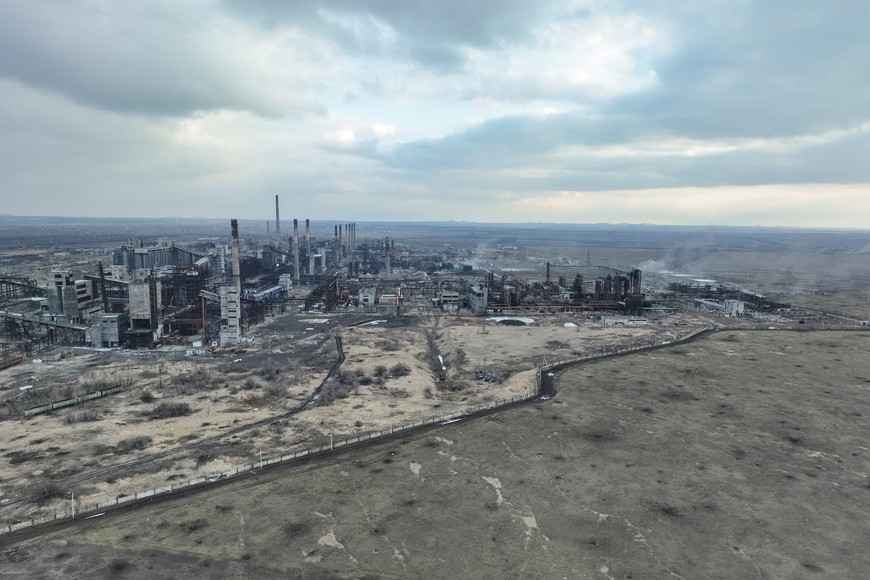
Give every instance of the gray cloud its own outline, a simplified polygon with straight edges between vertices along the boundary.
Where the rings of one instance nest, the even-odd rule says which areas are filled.
[[[631,142],[642,137],[667,136],[665,132],[648,124],[642,119],[590,117],[580,113],[563,113],[543,116],[517,116],[501,118],[486,122],[479,126],[439,139],[415,141],[401,145],[385,160],[393,166],[411,169],[429,169],[433,170],[456,167],[511,167],[517,164],[546,159],[555,148],[571,145],[606,145],[624,142]]]
[[[854,128],[870,120],[870,77],[862,72],[870,70],[870,37],[862,30],[870,9],[861,2],[836,2],[823,10],[806,3],[673,4],[668,2],[640,6],[653,19],[667,20],[675,34],[672,54],[650,63],[661,80],[656,86],[615,98],[583,112],[552,115],[522,115],[496,119],[442,138],[413,141],[399,146],[385,162],[409,172],[484,171],[496,188],[508,186],[493,173],[515,166],[553,168],[559,177],[532,180],[514,187],[565,189],[638,188],[812,182],[857,183],[870,181],[868,165],[861,161],[870,141],[867,131],[848,133],[820,144],[796,142],[790,147],[787,139]],[[654,156],[572,157],[568,168],[552,154],[571,146],[601,147],[620,144],[630,150],[651,142],[680,139],[703,140],[714,145],[736,143],[741,150],[691,156],[681,154]],[[777,139],[783,143],[780,148],[747,148],[748,140]]]
[[[423,1],[337,0],[330,2],[266,0],[192,0],[188,2],[12,2],[0,3],[0,190],[7,212],[137,214],[142,197],[159,213],[256,212],[255,200],[279,193],[297,194],[294,205],[323,218],[339,209],[360,219],[452,217],[488,220],[497,204],[500,219],[525,219],[524,209],[565,192],[610,199],[608,190],[637,190],[639,196],[663,196],[651,189],[673,189],[668,207],[678,207],[679,188],[817,183],[870,184],[870,39],[864,30],[870,7],[862,1],[796,2],[715,1],[677,4],[667,0],[632,2]],[[639,211],[622,196],[606,204],[610,215],[637,216]]]
[[[279,0],[222,0],[230,10],[265,27],[290,26],[314,30],[330,38],[347,50],[358,53],[411,59],[419,64],[439,70],[452,70],[460,67],[465,59],[458,49],[463,46],[485,48],[520,43],[527,39],[533,26],[554,9],[552,1],[530,2],[522,0],[481,0],[473,2],[462,0],[443,0],[435,2],[416,0],[396,2],[377,0],[338,0],[326,3],[309,0],[286,2]]]
[[[679,134],[704,138],[717,137],[796,135],[846,127],[865,121],[870,115],[870,76],[859,73],[870,69],[870,40],[865,29],[870,13],[870,5],[855,1],[837,1],[825,4],[824,8],[812,2],[745,2],[718,3],[651,3],[645,7],[669,19],[678,36],[673,56],[655,65],[662,82],[657,90],[623,97],[605,108],[608,113],[655,117],[660,124]]]
[[[233,62],[233,54],[208,37],[209,16],[190,9],[169,11],[157,3],[132,5],[125,3],[100,5],[72,2],[59,3],[34,0],[26,3],[0,2],[0,75],[59,94],[85,105],[124,113],[181,116],[195,112],[222,109],[246,110],[262,115],[277,116],[302,112],[319,112],[322,108],[303,99],[262,89],[253,62]]]
[[[688,149],[698,144],[674,145],[662,153],[647,149],[678,135],[633,119],[587,119],[580,115],[563,114],[544,117],[518,117],[488,122],[477,128],[436,140],[418,141],[401,145],[386,160],[390,167],[404,170],[409,178],[430,179],[432,174],[462,174],[461,183],[470,184],[470,175],[478,175],[477,185],[494,190],[512,189],[522,191],[637,189],[790,183],[870,183],[870,165],[862,161],[870,156],[870,129],[832,136],[819,142],[791,142],[787,139],[749,148],[724,144],[721,151],[690,153]],[[554,152],[571,145],[586,148],[588,155],[555,156]],[[518,178],[510,169],[537,169],[547,177]],[[625,147],[625,153],[596,154],[611,146]]]

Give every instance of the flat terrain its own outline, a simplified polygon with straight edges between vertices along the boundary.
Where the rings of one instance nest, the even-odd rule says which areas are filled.
[[[224,471],[265,458],[326,444],[331,436],[340,438],[379,430],[534,391],[537,369],[546,357],[550,362],[665,335],[667,328],[656,324],[634,328],[606,327],[593,320],[567,316],[540,317],[528,325],[508,325],[477,317],[434,316],[378,319],[362,325],[342,328],[341,324],[370,318],[359,314],[282,316],[262,325],[252,335],[254,343],[190,358],[181,350],[95,352],[87,349],[61,349],[64,358],[31,359],[0,374],[0,397],[15,403],[2,408],[6,415],[0,422],[0,500],[0,521],[11,522],[66,509],[71,491],[83,505],[109,502],[117,497]],[[23,420],[22,409],[117,385],[123,386],[121,393]],[[346,359],[311,406],[305,406],[338,358],[334,333],[341,335]],[[494,380],[478,380],[478,370]],[[305,411],[288,416],[301,405]]]
[[[575,367],[558,378],[556,398],[348,453],[301,468],[268,470],[211,490],[82,522],[72,529],[2,546],[0,577],[177,578],[181,577],[430,578],[862,578],[870,567],[866,541],[870,534],[870,453],[865,436],[870,428],[870,335],[864,333],[723,331],[700,341]]]

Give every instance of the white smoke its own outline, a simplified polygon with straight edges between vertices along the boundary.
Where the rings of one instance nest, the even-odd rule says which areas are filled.
[[[670,272],[670,270],[665,263],[660,261],[654,260],[647,260],[636,266],[639,269],[643,272],[658,273],[666,273]]]

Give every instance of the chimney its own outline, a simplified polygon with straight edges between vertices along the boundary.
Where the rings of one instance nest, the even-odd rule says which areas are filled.
[[[391,276],[390,249],[390,241],[388,237],[385,240],[385,276]]]
[[[310,221],[307,217],[305,221],[305,226],[306,230],[305,233],[306,249],[306,253],[311,256],[311,248],[310,225]]]
[[[233,283],[238,297],[242,296],[241,295],[240,257],[238,233],[238,226],[237,219],[231,219],[232,245],[232,265]]]
[[[279,199],[278,195],[275,195],[275,212],[276,216],[275,223],[275,231],[278,242],[278,245],[280,248],[281,244],[280,220],[279,218]]]
[[[299,249],[298,219],[293,219],[293,247],[294,269],[294,278],[296,283],[299,283],[300,279]]]

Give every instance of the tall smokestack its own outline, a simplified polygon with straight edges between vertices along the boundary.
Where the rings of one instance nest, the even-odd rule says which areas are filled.
[[[279,215],[279,196],[275,194],[275,212],[276,216],[275,223],[275,231],[278,242],[278,246],[280,247],[281,243],[280,220]]]
[[[221,310],[221,316],[222,322],[219,336],[221,345],[238,344],[241,334],[241,284],[238,230],[238,223],[236,219],[231,219],[231,253],[232,285],[221,286],[220,290]]]
[[[307,217],[305,221],[305,227],[306,229],[305,234],[306,248],[306,252],[309,256],[311,253],[311,248],[310,225],[310,221]]]
[[[231,219],[232,245],[231,251],[232,261],[233,284],[236,289],[237,296],[241,296],[240,258],[238,232],[238,226],[237,219]]]
[[[300,281],[300,273],[299,248],[298,219],[293,219],[293,247],[294,269],[294,278],[297,283]]]
[[[391,261],[390,250],[390,241],[388,237],[385,240],[385,275],[390,277],[391,273],[391,266],[390,259]]]

